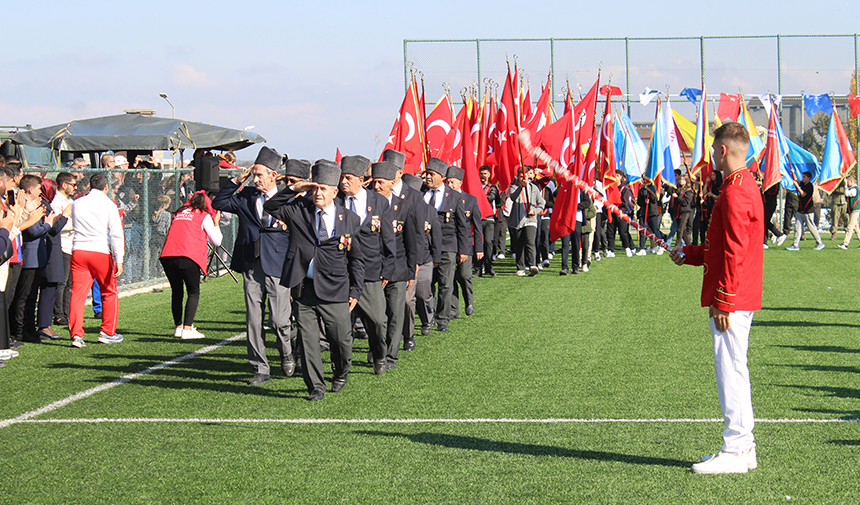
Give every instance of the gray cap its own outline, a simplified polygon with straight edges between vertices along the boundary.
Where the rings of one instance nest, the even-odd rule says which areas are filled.
[[[312,169],[312,182],[319,184],[335,187],[339,185],[341,177],[341,172],[340,167],[334,162],[329,160],[321,159],[314,162]]]
[[[461,168],[454,165],[450,165],[448,169],[446,178],[451,179],[456,179],[462,181],[464,176],[465,171]]]
[[[308,160],[300,159],[288,159],[285,165],[285,175],[288,176],[296,177],[307,180],[310,176],[310,170],[311,164]]]
[[[387,161],[383,161],[375,163],[371,164],[372,176],[373,179],[382,179],[394,181],[398,168],[393,162]]]
[[[273,171],[278,171],[282,163],[282,157],[276,150],[263,146],[258,154],[254,163],[263,165]]]
[[[359,155],[352,155],[348,156],[343,156],[340,163],[340,166],[342,174],[349,174],[358,177],[364,177],[370,164],[370,160],[369,159]]]
[[[444,179],[447,175],[448,169],[448,164],[440,159],[431,156],[427,164],[426,170],[428,170],[440,174]]]
[[[404,153],[391,149],[386,149],[382,154],[382,161],[388,161],[394,163],[398,170],[403,170],[405,163],[406,158]]]
[[[412,174],[404,174],[402,177],[402,181],[408,186],[416,190],[420,190],[424,182],[425,181],[421,178]]]

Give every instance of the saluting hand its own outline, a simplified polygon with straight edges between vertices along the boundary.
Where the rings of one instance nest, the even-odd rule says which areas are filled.
[[[250,176],[252,172],[253,166],[251,166],[244,169],[243,169],[242,173],[238,175],[235,179],[236,183],[240,185],[244,183]]]

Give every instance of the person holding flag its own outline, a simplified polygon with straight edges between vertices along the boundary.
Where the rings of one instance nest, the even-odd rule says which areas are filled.
[[[799,242],[802,238],[804,225],[810,231],[816,241],[816,245],[813,250],[818,251],[824,249],[825,245],[821,239],[820,235],[814,222],[813,207],[813,196],[815,190],[811,181],[813,175],[809,172],[804,172],[802,176],[802,183],[795,182],[798,188],[799,206],[795,218],[794,242],[792,246],[786,247],[787,251],[799,251]]]
[[[764,211],[760,191],[744,160],[749,144],[749,133],[740,123],[726,123],[714,132],[713,157],[715,169],[725,174],[725,183],[715,206],[705,245],[676,246],[669,255],[677,265],[704,265],[701,305],[709,308],[710,327],[713,340],[714,362],[719,397],[725,423],[723,434],[724,443],[720,451],[691,466],[692,472],[700,474],[745,473],[758,467],[753,433],[754,421],[747,356],[750,330],[754,312],[762,307],[763,250],[759,242],[764,233]]]

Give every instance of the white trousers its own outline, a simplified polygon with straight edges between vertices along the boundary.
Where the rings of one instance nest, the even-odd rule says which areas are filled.
[[[710,318],[710,325],[713,338],[715,372],[720,404],[723,413],[725,426],[723,432],[724,444],[722,450],[731,453],[741,453],[755,447],[753,432],[754,420],[751,398],[751,389],[747,357],[749,342],[749,333],[753,317],[753,311],[737,311],[729,314],[730,325],[726,332],[717,331],[713,318]]]

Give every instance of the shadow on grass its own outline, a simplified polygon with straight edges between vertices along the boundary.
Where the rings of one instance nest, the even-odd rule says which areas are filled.
[[[826,414],[838,416],[837,419],[848,421],[855,421],[860,419],[860,411],[837,410],[829,409],[819,409],[797,408],[794,411],[809,413]]]
[[[860,313],[860,311],[852,310],[838,309],[834,309],[814,307],[764,307],[760,310],[765,311],[776,311],[799,312],[821,312],[844,313],[848,313],[852,314],[856,313]]]
[[[860,440],[831,440],[827,442],[834,445],[843,446],[860,446]]]
[[[775,385],[778,387],[791,388],[795,389],[820,392],[825,393],[825,396],[841,398],[850,398],[855,399],[860,398],[860,389],[847,388],[843,387],[819,386],[793,385]]]
[[[790,321],[778,320],[768,321],[754,320],[752,324],[753,327],[797,327],[802,328],[837,327],[860,328],[860,325],[855,324],[835,323],[826,323],[807,321]]]
[[[844,366],[813,365],[804,365],[782,364],[767,364],[763,366],[785,367],[790,368],[794,368],[806,371],[838,372],[856,373],[860,373],[860,367]]]
[[[817,346],[795,345],[776,345],[773,347],[779,347],[801,351],[820,352],[852,353],[860,353],[860,349],[853,349],[842,346]]]
[[[406,438],[413,442],[440,446],[452,448],[537,456],[546,456],[571,458],[601,461],[612,461],[632,464],[665,466],[674,467],[690,467],[690,462],[664,458],[623,454],[601,451],[581,450],[550,446],[507,442],[465,436],[431,433],[420,433],[409,435],[400,433],[360,430],[355,433],[366,435]]]

